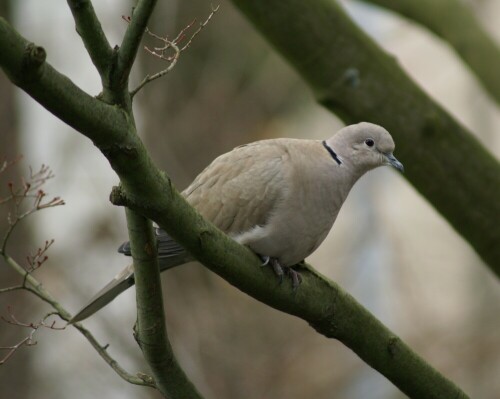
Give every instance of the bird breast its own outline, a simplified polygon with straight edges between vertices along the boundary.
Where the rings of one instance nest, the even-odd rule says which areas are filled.
[[[303,260],[313,252],[321,243],[325,239],[333,224],[350,188],[343,179],[344,173],[339,173],[339,167],[320,144],[314,141],[301,141],[287,148],[286,165],[282,165],[284,173],[279,183],[284,185],[280,192],[281,196],[268,216],[265,224],[255,226],[244,232],[232,236],[239,242],[248,246],[256,253],[277,258],[284,265],[293,265]]]

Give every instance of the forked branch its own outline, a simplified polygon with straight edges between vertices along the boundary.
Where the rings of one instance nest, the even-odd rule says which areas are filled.
[[[193,32],[183,46],[182,43],[188,36],[188,31],[193,27],[196,22],[196,19],[183,28],[174,39],[170,40],[166,36],[162,37],[152,32],[146,26],[146,32],[149,36],[162,43],[163,44],[152,49],[146,46],[144,48],[145,51],[158,58],[168,63],[168,66],[164,69],[152,75],[147,75],[138,86],[129,93],[132,97],[147,84],[169,73],[175,66],[182,52],[188,49],[195,38],[209,22],[220,7],[220,4],[215,7],[213,7],[211,12],[204,22],[200,23],[197,30]],[[130,21],[130,17],[121,17],[128,22]]]
[[[67,326],[56,326],[56,321],[54,320],[48,324],[46,320],[51,316],[59,314],[53,311],[45,315],[42,319],[35,323],[29,322],[31,323],[20,322],[13,313],[10,307],[8,308],[9,318],[0,315],[0,318],[3,322],[17,326],[31,329],[28,335],[15,344],[8,346],[0,346],[0,351],[4,351],[5,355],[0,358],[0,365],[2,365],[9,360],[12,355],[23,346],[33,346],[37,344],[37,342],[34,337],[37,331],[41,328],[47,328],[53,330],[64,330]]]
[[[48,200],[46,194],[41,188],[46,182],[54,177],[53,173],[49,167],[42,164],[39,170],[35,171],[30,167],[29,170],[29,176],[21,179],[20,183],[15,184],[12,182],[7,182],[7,194],[0,198],[0,205],[11,205],[11,210],[8,214],[8,227],[0,244],[0,254],[5,253],[7,243],[12,233],[18,224],[25,218],[38,211],[58,206],[64,205],[64,201],[59,197],[54,197]],[[5,161],[0,169],[1,173],[9,166],[9,162]],[[10,165],[15,162],[11,160]]]
[[[56,326],[56,321],[46,322],[50,316],[57,315],[64,320],[69,320],[71,315],[43,286],[38,280],[33,277],[33,272],[41,267],[48,259],[47,252],[55,240],[46,240],[43,246],[39,247],[36,251],[26,256],[26,267],[22,266],[7,254],[6,247],[13,231],[20,222],[36,212],[64,204],[63,200],[58,197],[46,200],[46,195],[42,188],[45,183],[55,176],[47,165],[42,165],[40,169],[35,172],[30,166],[28,177],[20,179],[20,183],[15,184],[11,182],[7,183],[7,193],[0,198],[0,205],[9,206],[13,209],[8,216],[9,224],[1,245],[0,256],[11,269],[20,275],[22,282],[17,285],[0,288],[0,294],[21,290],[30,292],[50,305],[55,310],[45,315],[40,321],[27,323],[19,321],[9,307],[8,311],[9,317],[0,316],[1,320],[5,323],[31,329],[30,333],[14,344],[0,347],[0,365],[5,364],[19,349],[23,347],[36,345],[35,335],[40,328],[48,328],[54,330],[63,330],[67,326]],[[108,345],[100,345],[92,334],[80,324],[78,322],[73,326],[81,332],[104,360],[125,380],[133,384],[151,387],[156,387],[153,377],[143,374],[133,375],[124,370],[107,352]],[[5,161],[0,164],[0,174],[22,158],[18,157],[11,161]]]

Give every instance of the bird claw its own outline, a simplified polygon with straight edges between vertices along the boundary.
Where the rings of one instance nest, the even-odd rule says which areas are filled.
[[[301,274],[292,268],[290,267],[289,266],[286,270],[287,274],[289,274],[292,281],[292,287],[293,291],[296,291],[301,283],[302,283],[302,278]]]
[[[274,272],[278,278],[279,280],[279,284],[282,284],[284,275],[284,270],[280,263],[279,263],[278,259],[274,258],[271,258],[270,262],[271,266],[272,267]]]
[[[261,267],[263,267],[269,264],[269,263],[271,259],[271,257],[262,255],[258,255],[262,262]]]
[[[286,266],[282,266],[277,258],[274,258],[269,256],[259,255],[260,260],[261,259],[262,263],[261,267],[269,265],[272,267],[273,271],[278,278],[280,286],[282,284],[285,276],[289,276],[292,282],[292,287],[295,292],[297,290],[302,281],[302,277],[299,272],[290,267]]]

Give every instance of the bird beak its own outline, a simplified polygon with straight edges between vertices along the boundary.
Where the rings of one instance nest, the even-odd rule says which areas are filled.
[[[389,154],[384,154],[385,160],[384,164],[392,166],[400,171],[404,173],[404,168],[403,164],[399,161],[397,159],[392,153],[387,153]]]

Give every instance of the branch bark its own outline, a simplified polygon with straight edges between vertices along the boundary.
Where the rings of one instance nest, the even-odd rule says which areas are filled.
[[[80,132],[87,132],[86,136],[99,146],[103,148],[112,148],[118,143],[125,143],[129,126],[127,114],[118,108],[98,100],[88,94],[77,86],[68,78],[54,69],[46,60],[46,54],[44,49],[26,40],[13,29],[4,19],[0,17],[0,65],[11,81],[26,92],[50,112],[76,130]]]
[[[151,222],[143,217],[128,209],[126,211],[128,228],[134,262],[134,277],[136,284],[137,310],[137,321],[135,329],[135,337],[141,349],[148,364],[152,368],[156,386],[165,397],[172,398],[201,399],[201,396],[178,364],[167,336],[159,267],[156,251],[156,244]]]
[[[500,50],[497,44],[485,30],[464,1],[456,0],[422,0],[417,2],[410,0],[360,0],[368,3],[372,3],[398,13],[411,20],[422,25],[441,38],[454,49],[457,54],[477,77],[484,90],[500,105],[500,79],[498,79],[498,71],[500,71]]]
[[[136,133],[134,119],[131,113],[130,98],[126,87],[119,87],[116,91],[108,90],[105,101],[90,96],[78,87],[69,79],[55,70],[46,61],[46,54],[44,49],[29,42],[18,34],[4,19],[0,17],[0,65],[12,82],[23,89],[50,112],[89,138],[110,161],[112,166],[120,176],[125,176],[136,168],[137,163],[152,173],[144,178],[144,182],[137,179],[123,179],[124,185],[133,193],[141,191],[145,185],[162,179],[160,172],[156,169]],[[158,388],[163,392],[167,391],[166,382],[174,392],[179,371],[171,364],[152,365],[155,379],[159,381]],[[114,360],[107,358],[108,363],[124,378],[131,383],[154,386],[149,380],[144,383],[141,378],[127,375]],[[138,281],[137,288],[139,290],[154,284],[154,273]],[[107,353],[95,342],[89,340],[97,351],[106,359]],[[157,337],[149,336],[151,342],[155,339],[160,342],[166,338],[161,335],[161,330],[157,330]],[[129,46],[125,58],[134,59],[133,48]],[[106,103],[115,99],[122,107]],[[62,317],[66,318],[68,313],[61,312]],[[48,295],[44,295],[43,299],[47,301]],[[159,280],[159,270],[155,271]],[[82,325],[75,325],[79,330]],[[144,307],[148,308],[147,302]]]
[[[368,364],[384,375],[408,396],[418,398],[468,398],[454,383],[445,378],[415,353],[398,337],[386,327],[352,297],[333,282],[307,266],[301,272],[303,279],[300,289],[295,292],[292,288],[284,284],[277,287],[273,273],[270,269],[260,267],[261,262],[249,249],[236,243],[202,218],[170,184],[168,180],[163,183],[161,199],[152,207],[144,197],[140,204],[130,200],[122,189],[116,187],[111,194],[112,202],[116,205],[123,205],[138,212],[155,221],[168,232],[202,263],[211,270],[242,291],[274,308],[301,318],[326,337],[338,339],[350,348]],[[136,171],[140,175],[146,172]]]
[[[69,6],[76,24],[76,29],[82,40],[93,63],[101,77],[103,86],[107,87],[109,83],[108,77],[112,53],[112,49],[103,31],[100,23],[96,15],[90,0],[67,0]]]
[[[500,208],[500,164],[477,140],[470,132],[456,121],[418,87],[399,67],[395,59],[382,50],[352,22],[337,3],[329,0],[313,0],[306,2],[299,0],[232,0],[309,84],[319,102],[347,122],[368,121],[382,125],[390,131],[397,144],[398,157],[405,163],[405,177],[438,211],[473,248],[496,275],[500,277],[500,230],[497,225]]]
[[[129,24],[118,53],[116,69],[113,79],[113,86],[115,90],[126,90],[128,87],[128,78],[138,50],[141,40],[146,28],[148,21],[156,3],[156,0],[143,0],[138,2],[136,7],[134,8],[132,17]]]

